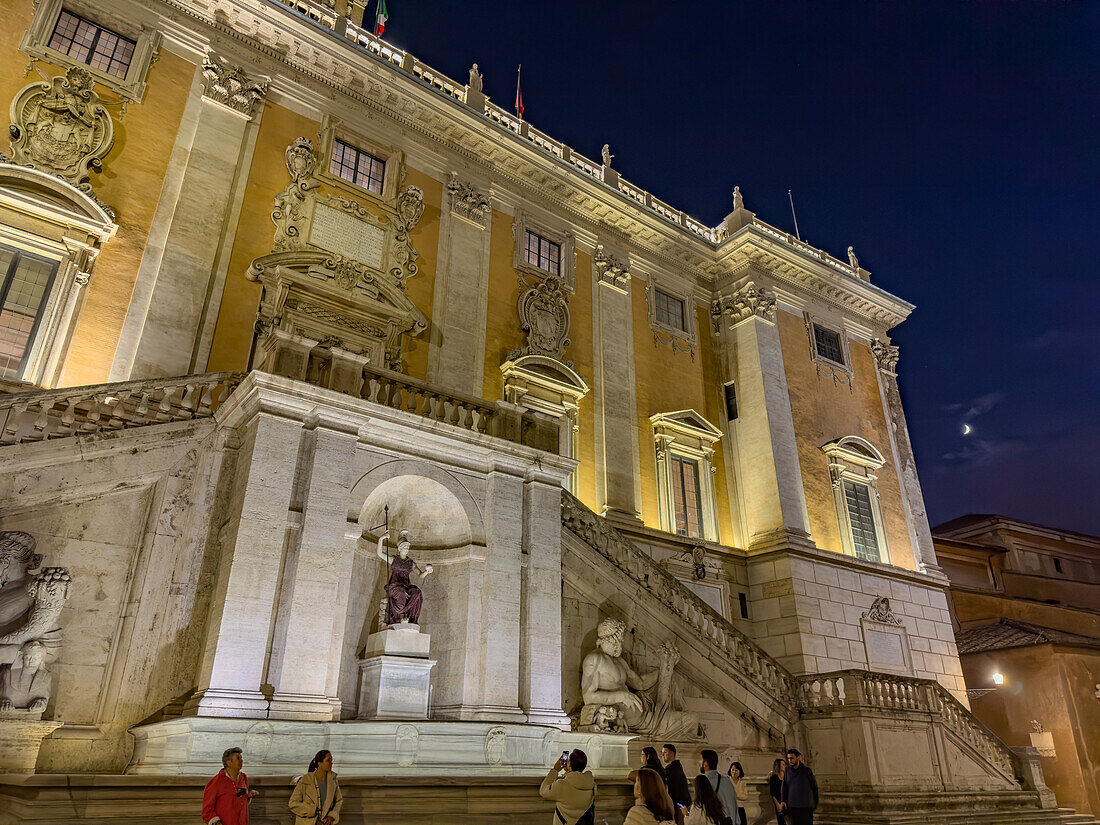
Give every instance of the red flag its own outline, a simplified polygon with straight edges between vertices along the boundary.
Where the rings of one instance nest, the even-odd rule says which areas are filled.
[[[520,81],[522,65],[520,65],[517,71],[517,84],[514,109],[519,117],[523,120],[524,112],[524,107]]]

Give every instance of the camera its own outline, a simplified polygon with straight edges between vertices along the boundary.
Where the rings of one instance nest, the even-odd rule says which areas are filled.
[[[239,797],[245,796],[248,792],[247,787],[236,787],[236,796]]]

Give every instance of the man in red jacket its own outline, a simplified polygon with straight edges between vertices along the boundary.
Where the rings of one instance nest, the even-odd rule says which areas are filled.
[[[242,772],[243,760],[241,747],[234,747],[226,750],[222,755],[223,769],[205,785],[203,797],[202,818],[206,825],[248,825],[249,818],[248,809],[250,800],[258,795],[258,791],[249,790],[247,776]]]

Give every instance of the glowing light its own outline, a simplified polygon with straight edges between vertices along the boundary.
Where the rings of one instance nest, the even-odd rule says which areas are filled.
[[[992,679],[993,683],[997,686],[1001,686],[1004,684],[1005,678],[1003,674],[999,672],[992,673]]]
[[[972,427],[968,424],[964,424],[962,431],[963,435],[969,435],[972,431]]]

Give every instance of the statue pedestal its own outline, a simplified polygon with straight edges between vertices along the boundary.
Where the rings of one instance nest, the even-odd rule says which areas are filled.
[[[29,774],[34,773],[42,740],[64,724],[57,721],[23,720],[16,718],[0,718],[0,773]]]
[[[358,718],[366,720],[426,720],[428,716],[430,688],[430,673],[436,662],[428,658],[429,652],[430,636],[420,632],[418,624],[402,623],[370,635],[365,648],[366,657],[359,662],[361,681]]]

